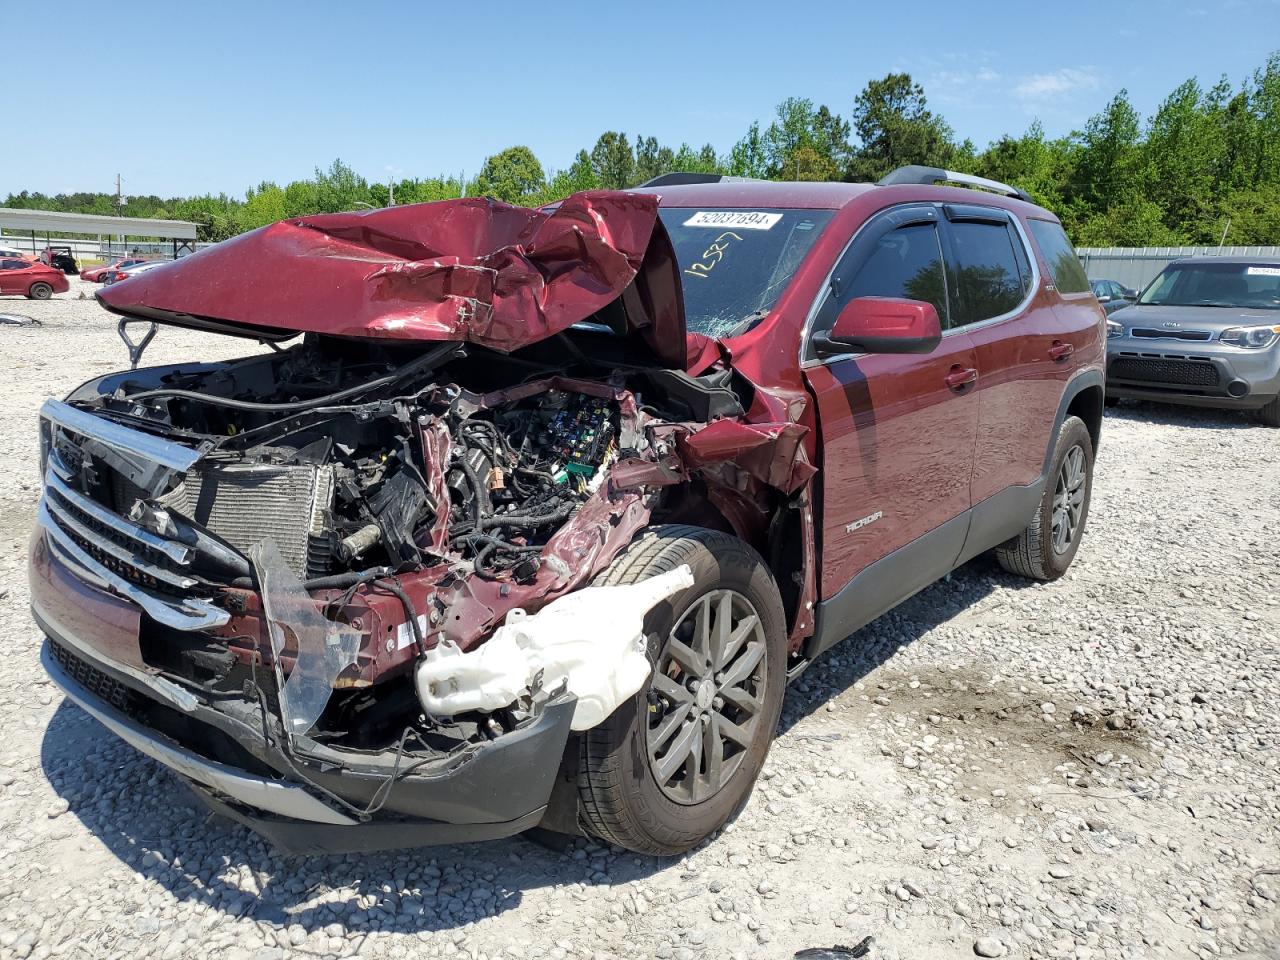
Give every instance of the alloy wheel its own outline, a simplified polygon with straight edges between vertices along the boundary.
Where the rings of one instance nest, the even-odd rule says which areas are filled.
[[[756,737],[763,704],[767,667],[765,632],[752,602],[739,592],[725,589],[711,591],[699,598],[672,628],[654,673],[648,697],[647,747],[651,769],[663,793],[675,802],[688,805],[703,802],[723,787],[738,769]]]
[[[1056,554],[1066,553],[1077,537],[1083,515],[1086,490],[1086,457],[1083,448],[1077,444],[1068,451],[1059,470],[1053,499],[1052,514],[1052,544]]]

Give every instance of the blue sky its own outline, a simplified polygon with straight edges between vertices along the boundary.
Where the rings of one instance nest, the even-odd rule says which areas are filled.
[[[241,193],[264,178],[284,184],[339,156],[370,179],[476,171],[486,155],[513,144],[528,144],[548,167],[562,167],[607,128],[655,136],[667,144],[712,142],[723,153],[755,118],[766,120],[786,95],[806,96],[846,116],[866,80],[904,69],[924,84],[930,103],[958,132],[981,146],[1004,132],[1021,132],[1038,117],[1052,136],[1077,128],[1123,86],[1145,117],[1176,84],[1193,75],[1210,84],[1225,73],[1236,85],[1280,45],[1280,0],[1233,0],[1187,4],[1163,2],[996,3],[714,2],[415,4],[411,2],[138,2],[115,6],[64,0],[49,4],[0,0],[0,75],[31,111],[12,110],[0,139],[0,197],[11,191],[111,190],[119,172],[129,194]]]

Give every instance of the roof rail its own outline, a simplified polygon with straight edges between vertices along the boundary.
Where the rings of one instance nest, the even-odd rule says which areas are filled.
[[[689,172],[670,172],[654,177],[632,189],[655,187],[728,182],[763,182],[757,178],[717,174]]]
[[[920,185],[933,184],[940,182],[961,184],[1016,198],[1028,202],[1034,202],[1028,193],[1022,189],[989,179],[936,167],[920,165],[907,165],[894,170],[879,180],[878,184],[884,186],[910,184]]]

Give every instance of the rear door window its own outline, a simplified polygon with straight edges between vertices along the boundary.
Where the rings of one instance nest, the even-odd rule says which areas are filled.
[[[956,290],[957,312],[954,325],[958,326],[986,321],[1014,311],[1029,292],[1031,276],[1025,252],[1010,225],[979,220],[963,220],[949,224],[952,257],[949,266]]]
[[[1089,288],[1088,279],[1077,255],[1060,224],[1042,220],[1032,219],[1028,221],[1032,235],[1042,254],[1059,292],[1065,294],[1087,292]]]

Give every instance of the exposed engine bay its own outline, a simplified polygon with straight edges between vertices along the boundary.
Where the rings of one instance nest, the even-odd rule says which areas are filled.
[[[226,656],[182,632],[210,625],[155,614],[154,664],[216,689],[234,688],[249,670],[257,684],[262,666],[274,667],[284,718],[319,737],[328,726],[343,742],[378,743],[400,732],[399,718],[385,707],[386,690],[400,687],[412,709],[413,665],[431,650],[462,654],[477,647],[514,610],[520,618],[589,583],[652,519],[664,489],[689,479],[676,451],[677,440],[699,424],[692,417],[742,409],[723,376],[696,379],[656,368],[619,369],[592,379],[567,378],[535,362],[451,343],[405,348],[310,336],[287,349],[226,364],[117,373],[74,394],[77,409],[191,452],[185,470],[124,455],[115,447],[54,426],[46,437],[52,469],[61,478],[50,497],[58,516],[88,521],[76,491],[151,534],[183,544],[191,556],[181,569],[188,597],[221,614],[213,632],[227,640]],[[112,566],[146,588],[166,588],[167,572]],[[305,657],[308,645],[319,653],[346,652],[305,683],[293,679],[319,661]],[[106,558],[81,528],[65,530],[77,546]],[[418,699],[435,704],[458,704],[436,685]],[[326,601],[325,620],[306,613],[316,598]],[[433,669],[471,670],[463,658]],[[290,704],[290,692],[305,689],[310,701]],[[597,638],[600,623],[583,624]]]
[[[168,491],[146,490],[119,473],[112,493],[116,509],[138,520],[168,509],[242,553],[267,537],[274,539],[292,570],[303,580],[376,567],[394,569],[452,559],[485,578],[509,572],[518,580],[528,580],[540,566],[537,556],[551,535],[601,483],[623,440],[619,400],[594,384],[597,396],[555,387],[503,402],[472,393],[455,383],[435,383],[432,366],[463,351],[451,345],[428,352],[429,363],[352,363],[312,345],[232,365],[216,373],[174,377],[170,386],[130,393],[126,388],[106,400],[103,410],[209,447],[201,462]],[[646,443],[633,425],[625,436],[631,457]]]
[[[619,406],[615,399],[556,389],[492,406],[455,383],[435,384],[429,363],[349,362],[311,344],[267,357],[249,359],[214,372],[171,376],[161,388],[134,390],[124,385],[102,401],[102,413],[206,448],[202,460],[170,489],[147,488],[126,471],[113,471],[112,506],[136,519],[166,507],[242,552],[271,535],[298,576],[314,578],[347,570],[417,564],[451,555],[468,560],[482,576],[517,568],[603,479],[603,469],[619,455]],[[449,344],[429,353],[435,364],[463,350]],[[427,449],[444,485],[433,484],[427,477]],[[431,534],[434,528],[449,529],[447,538],[437,542]]]

